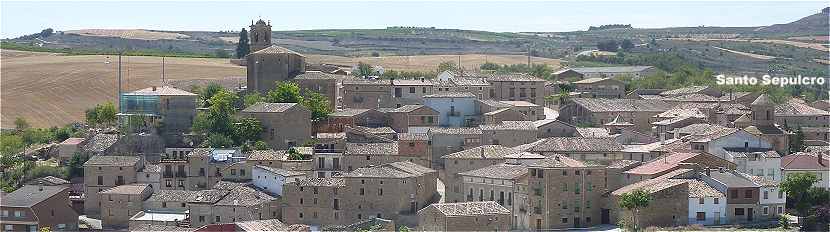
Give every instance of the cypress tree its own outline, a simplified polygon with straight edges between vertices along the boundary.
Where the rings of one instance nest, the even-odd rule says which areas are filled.
[[[239,41],[237,45],[236,52],[236,57],[241,59],[245,57],[246,55],[250,53],[250,47],[248,39],[248,33],[244,27],[240,32],[239,35]]]

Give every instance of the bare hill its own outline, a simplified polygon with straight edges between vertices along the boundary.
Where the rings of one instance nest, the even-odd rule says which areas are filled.
[[[784,24],[777,24],[765,27],[758,28],[759,31],[774,33],[778,33],[796,35],[828,35],[828,28],[830,28],[830,7],[823,9],[821,12],[802,18],[796,21]]]

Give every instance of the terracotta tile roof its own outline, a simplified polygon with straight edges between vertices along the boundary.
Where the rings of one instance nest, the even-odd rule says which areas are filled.
[[[757,126],[753,125],[745,128],[743,129],[746,131],[752,134],[758,135],[781,134],[785,134],[787,133],[776,125],[764,126]]]
[[[88,161],[84,163],[84,166],[134,166],[142,159],[138,156],[114,156],[96,155],[91,157]]]
[[[590,166],[584,162],[561,155],[553,155],[541,160],[528,164],[528,167],[539,168],[573,168],[586,167]]]
[[[343,80],[343,84],[346,85],[382,85],[391,86],[390,80],[386,79],[369,79],[359,78],[355,78],[353,79],[347,79]]]
[[[345,186],[345,181],[341,178],[306,178],[300,180],[296,182],[294,182],[295,185],[308,187],[311,186],[338,186],[342,187]]]
[[[688,183],[689,189],[689,198],[711,197],[724,198],[725,195],[713,187],[709,185],[705,182],[700,180],[690,179],[685,181]]]
[[[257,113],[267,113],[284,112],[289,109],[293,107],[298,105],[298,103],[269,103],[259,102],[244,109],[242,112]]]
[[[289,231],[287,226],[277,219],[267,219],[265,220],[259,220],[236,222],[235,224],[243,231],[248,231],[252,232],[255,231]]]
[[[727,129],[728,128],[718,125],[709,124],[703,123],[696,124],[692,124],[681,128],[676,128],[671,132],[676,133],[685,134],[698,135],[702,135],[714,133],[721,130]]]
[[[315,138],[320,139],[345,139],[346,137],[346,133],[344,132],[340,132],[338,133],[317,133],[315,136]]]
[[[247,158],[247,160],[254,161],[276,161],[281,160],[285,156],[286,150],[278,150],[269,149],[265,150],[254,150],[250,151],[250,153]]]
[[[767,94],[762,94],[758,96],[750,105],[759,105],[763,106],[768,105],[773,105],[773,103]]]
[[[398,133],[397,136],[398,136],[398,140],[403,141],[428,141],[429,139],[429,135],[425,133]]]
[[[143,193],[146,189],[150,188],[148,184],[130,184],[128,185],[122,185],[110,188],[99,192],[99,194],[132,194],[134,195]]]
[[[641,72],[654,67],[652,66],[611,66],[607,67],[588,67],[572,68],[570,69],[580,73],[613,73],[636,72]]]
[[[519,107],[535,107],[539,106],[539,105],[526,101],[499,101],[507,105]]]
[[[395,80],[391,80],[392,84],[392,85],[405,86],[432,86],[433,84],[432,80],[428,79],[416,79],[418,80],[412,79],[393,79]]]
[[[521,73],[501,74],[497,74],[493,73],[495,74],[485,74],[479,75],[487,79],[487,81],[493,82],[494,81],[525,81],[540,82],[544,82],[545,80],[526,74]]]
[[[551,137],[549,138],[543,139],[527,150],[533,152],[610,152],[618,152],[623,150],[625,148],[613,138],[594,138],[572,137]]]
[[[573,98],[572,100],[575,104],[580,105],[591,112],[663,112],[671,108],[671,104],[661,100],[630,99],[614,99],[592,98]]]
[[[62,186],[52,186],[30,185],[24,185],[24,186],[10,193],[0,196],[0,206],[7,207],[31,207],[63,191],[69,187]]]
[[[153,191],[153,194],[145,201],[154,202],[189,202],[198,191],[178,190],[170,190],[161,189]]]
[[[299,80],[308,79],[347,79],[356,78],[352,76],[344,75],[332,74],[319,71],[305,71],[307,72],[298,75],[293,79],[301,79]]]
[[[266,193],[253,188],[248,186],[242,186],[233,189],[224,197],[214,204],[220,206],[252,206],[269,202],[278,199]]]
[[[509,215],[510,211],[497,203],[493,201],[482,201],[480,202],[474,202],[452,203],[439,203],[428,206],[434,208],[445,216],[465,216],[488,215],[496,215],[498,214]]]
[[[510,107],[510,105],[506,103],[499,101],[488,99],[484,100],[478,100],[479,103],[493,107],[498,108],[503,108]]]
[[[781,156],[774,150],[769,149],[753,148],[746,149],[742,147],[725,147],[724,149],[726,154],[732,157],[737,158],[745,158],[757,156],[761,157],[770,158],[780,158]]]
[[[217,181],[217,183],[212,186],[212,189],[223,190],[232,190],[238,187],[244,186],[248,184],[249,183],[243,182],[221,181]]]
[[[472,93],[468,92],[449,92],[445,93],[439,93],[422,96],[425,98],[473,98],[477,97]]]
[[[773,187],[778,186],[778,182],[766,178],[761,176],[749,175],[745,173],[742,173],[743,176],[751,181],[757,185],[761,186],[762,187]]]
[[[304,176],[305,174],[301,172],[292,171],[279,168],[270,167],[270,166],[257,165],[254,167],[262,169],[275,174],[285,177],[300,176]]]
[[[830,170],[830,153],[812,152],[801,152],[793,154],[782,157],[781,162],[781,168],[785,170]],[[820,164],[818,163],[820,154],[824,161]]]
[[[481,146],[445,155],[441,158],[446,159],[504,159],[505,155],[520,153],[522,152],[512,148],[506,147],[499,145],[483,145]]]
[[[679,166],[679,164],[684,162],[689,159],[698,155],[703,155],[699,153],[685,152],[677,152],[661,157],[625,172],[623,172],[628,174],[647,175],[653,175],[662,172],[670,170]]]
[[[132,92],[124,93],[124,95],[134,95],[155,96],[197,96],[197,94],[192,93],[179,89],[169,86],[162,86],[160,87],[151,87],[138,90]]]
[[[663,100],[669,101],[686,102],[717,102],[721,101],[721,98],[699,93],[694,93],[692,94],[687,94],[670,97]]]
[[[611,163],[607,166],[607,168],[614,169],[628,169],[633,168],[642,164],[642,162],[634,160],[619,160]]]
[[[487,124],[479,126],[482,131],[491,130],[528,130],[532,131],[537,130],[532,121],[503,121],[499,124]]]
[[[85,140],[85,138],[69,138],[60,143],[60,144],[65,145],[77,145],[83,143]]]
[[[707,116],[698,108],[673,108],[669,110],[659,114],[658,114],[652,117],[657,118],[666,118],[685,117],[689,117],[706,118]]]
[[[785,103],[776,105],[775,110],[775,115],[778,116],[823,116],[830,115],[830,112],[812,107],[806,104],[799,102],[795,100],[791,100]]]
[[[688,180],[682,179],[673,179],[671,178],[688,172],[694,171],[690,169],[678,169],[658,177],[650,179],[637,182],[623,187],[616,190],[612,192],[612,195],[619,196],[625,193],[629,193],[638,189],[641,189],[650,193],[654,193],[680,185],[688,183]]]
[[[396,132],[390,127],[367,127],[357,126],[353,128],[356,128],[372,134],[395,134]]]
[[[398,155],[398,144],[393,142],[389,143],[347,143],[345,150],[345,155]]]
[[[598,127],[577,127],[575,128],[577,132],[581,137],[590,138],[603,138],[612,137],[612,136],[608,130],[609,129]]]
[[[432,127],[428,130],[430,134],[442,134],[465,135],[478,135],[482,134],[481,128],[477,127],[459,127],[455,128],[447,127]]]
[[[405,105],[398,108],[391,109],[386,112],[402,112],[406,113],[411,112],[415,110],[419,109],[423,107],[427,107],[428,106],[420,105]]]
[[[276,45],[271,45],[270,47],[264,48],[255,52],[251,53],[254,54],[292,54],[304,57],[302,54],[293,51],[283,47]]]
[[[122,136],[118,134],[96,134],[83,146],[82,150],[93,152],[102,152],[108,149],[116,143]]]
[[[690,87],[685,87],[661,92],[660,95],[666,96],[671,95],[682,95],[687,94],[698,93],[710,87],[708,86],[688,86]]]
[[[47,185],[51,186],[58,185],[66,185],[71,184],[71,182],[67,180],[53,176],[49,175],[51,176],[47,176],[39,178],[29,181],[30,185]]]
[[[421,166],[411,162],[405,161],[403,162],[399,162],[389,163],[378,166],[371,166],[358,168],[353,171],[341,174],[341,177],[346,178],[361,178],[365,177],[376,178],[405,178],[422,176],[428,173],[432,173],[436,172],[435,170]]]
[[[736,172],[726,170],[722,172],[718,170],[711,170],[708,176],[730,188],[759,187],[760,186],[752,181],[746,177]]]
[[[596,83],[607,80],[614,80],[611,78],[586,78],[588,79],[584,79],[577,81],[573,82],[573,84],[591,84]]]
[[[348,108],[339,110],[336,111],[331,113],[330,116],[335,117],[353,117],[367,112],[371,110],[372,109],[363,109],[351,108]]]
[[[411,174],[421,176],[419,175],[424,175],[430,173],[434,173],[438,171],[416,164],[412,162],[404,161],[402,162],[396,162],[385,164],[391,167]]]
[[[457,174],[464,176],[468,176],[488,178],[505,179],[516,179],[522,176],[527,175],[528,171],[528,167],[521,165],[501,164],[497,164],[482,168],[459,173]]]

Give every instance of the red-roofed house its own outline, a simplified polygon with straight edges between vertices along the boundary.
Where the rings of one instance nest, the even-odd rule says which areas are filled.
[[[733,163],[728,161],[707,153],[682,152],[678,153],[674,153],[660,157],[647,163],[622,173],[625,174],[624,181],[626,185],[638,182],[644,180],[652,179],[681,168],[696,164],[701,166],[701,168],[710,167],[710,168],[721,167],[733,169],[737,166]]]
[[[58,159],[61,164],[68,162],[74,154],[77,151],[83,146],[86,140],[85,138],[68,138],[59,144]]]
[[[802,152],[782,157],[781,165],[782,173],[782,180],[786,178],[787,175],[794,173],[813,173],[818,177],[819,181],[813,186],[827,189],[830,188],[828,179],[830,178],[830,154],[819,152],[810,152],[808,153]]]

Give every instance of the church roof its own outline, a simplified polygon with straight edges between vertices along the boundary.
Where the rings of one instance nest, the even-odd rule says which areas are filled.
[[[306,56],[288,49],[277,45],[272,45],[270,46],[262,49],[251,54],[293,54],[304,57]]]
[[[767,94],[762,94],[751,103],[751,105],[757,105],[761,106],[772,105],[772,102]]]

